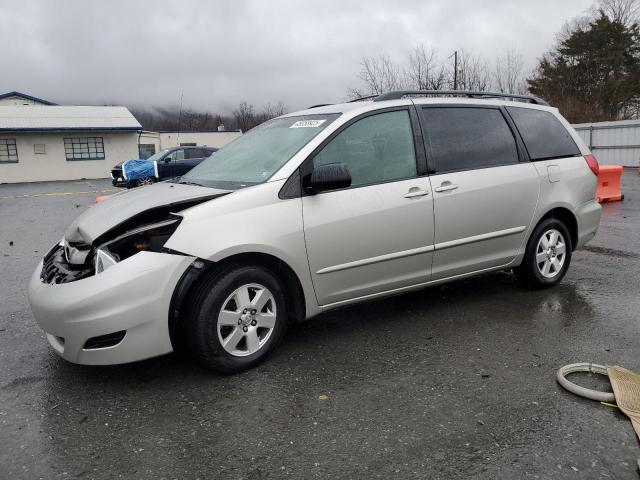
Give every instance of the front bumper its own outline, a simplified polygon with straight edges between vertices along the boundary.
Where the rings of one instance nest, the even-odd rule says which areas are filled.
[[[178,281],[195,258],[188,256],[149,252],[140,252],[99,274],[69,283],[57,284],[45,284],[40,277],[42,261],[32,276],[29,287],[29,301],[36,321],[45,332],[52,347],[60,356],[74,363],[90,365],[106,365],[132,362],[172,352],[168,323],[168,317],[171,298]],[[117,345],[101,348],[86,349],[85,344],[89,339],[125,330],[127,334]]]
[[[124,178],[122,169],[112,169],[110,174],[112,181],[112,185],[115,187],[125,188],[128,187],[128,183]]]

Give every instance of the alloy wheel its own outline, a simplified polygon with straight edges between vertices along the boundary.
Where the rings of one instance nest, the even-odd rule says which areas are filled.
[[[539,271],[542,276],[550,279],[555,277],[560,273],[565,262],[566,254],[566,243],[562,233],[555,229],[548,229],[541,237],[538,243],[536,251],[536,264]]]
[[[225,351],[234,356],[246,356],[256,353],[266,344],[274,329],[277,315],[275,298],[269,289],[259,284],[247,284],[239,287],[232,292],[223,303],[218,316],[217,327],[219,340]]]

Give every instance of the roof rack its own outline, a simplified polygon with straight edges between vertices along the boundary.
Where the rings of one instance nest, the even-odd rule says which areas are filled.
[[[538,97],[531,95],[523,95],[489,92],[475,91],[453,90],[405,90],[390,92],[376,96],[373,101],[376,102],[388,100],[396,100],[408,96],[453,96],[484,99],[495,98],[502,98],[523,101],[527,101],[533,104],[549,106],[546,101]]]
[[[380,95],[376,94],[372,94],[374,95],[371,95],[360,97],[350,100],[347,102],[345,103],[352,103],[362,101],[364,101],[377,98]]]
[[[374,94],[372,95],[365,96],[363,97],[359,97],[348,101],[345,103],[351,103],[375,99],[380,95],[378,94]],[[325,106],[334,105],[332,104],[329,103],[325,104],[321,104],[313,105],[309,107],[307,107],[307,109],[311,109]]]

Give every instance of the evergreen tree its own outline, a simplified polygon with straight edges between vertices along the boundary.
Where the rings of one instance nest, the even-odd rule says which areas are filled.
[[[640,98],[640,31],[637,23],[631,23],[627,26],[620,22],[607,17],[603,11],[599,11],[599,16],[584,27],[577,26],[561,41],[557,47],[542,58],[533,77],[527,81],[531,93],[543,97],[559,108],[562,114],[570,121],[575,123],[624,119],[637,117],[639,112]]]

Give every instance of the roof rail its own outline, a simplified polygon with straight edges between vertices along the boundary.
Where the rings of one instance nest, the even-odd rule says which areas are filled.
[[[329,103],[324,103],[326,104],[318,104],[307,107],[307,109],[311,109],[327,106],[333,105]]]
[[[379,95],[374,98],[374,102],[389,100],[396,100],[408,96],[460,96],[470,98],[488,99],[491,98],[502,98],[514,100],[527,101],[533,104],[549,106],[546,101],[538,97],[531,95],[524,95],[476,91],[454,90],[404,90],[402,91],[394,91]]]
[[[345,103],[352,103],[362,101],[364,101],[377,98],[380,95],[378,94],[372,94],[374,95],[370,95],[357,98],[350,100],[347,102]]]

